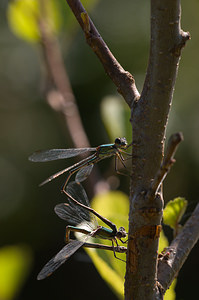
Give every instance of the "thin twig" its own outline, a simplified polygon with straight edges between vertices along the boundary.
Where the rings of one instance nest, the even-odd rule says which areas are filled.
[[[168,142],[168,144],[165,156],[163,161],[152,183],[151,187],[148,191],[147,196],[148,199],[154,199],[154,197],[158,191],[165,178],[170,170],[170,169],[175,162],[174,156],[176,152],[178,146],[181,141],[183,141],[183,136],[181,132],[172,134]]]
[[[166,250],[164,255],[159,259],[158,266],[158,276],[157,274],[158,281],[161,285],[164,291],[165,292],[169,287],[174,279],[177,275],[195,244],[199,238],[199,203],[195,209],[191,216],[184,226],[181,231]]]
[[[63,114],[66,124],[69,133],[75,148],[88,147],[90,146],[90,144],[82,123],[79,111],[76,102],[75,96],[72,89],[67,73],[65,69],[63,60],[58,41],[53,33],[49,29],[47,21],[47,14],[46,5],[48,5],[45,0],[40,0],[41,13],[42,17],[40,20],[38,20],[42,42],[43,57],[46,65],[47,72],[47,76],[49,80],[46,93],[46,97],[47,101],[51,108]],[[90,188],[95,186],[95,184],[99,179],[99,174],[96,167],[92,174],[88,179]]]
[[[87,13],[80,0],[66,0],[69,6],[73,12],[76,18],[84,32],[86,40],[89,45],[94,52],[98,57],[102,64],[106,72],[109,76],[116,86],[119,93],[123,96],[129,107],[132,107],[133,102],[139,99],[139,93],[135,85],[135,81],[132,75],[127,71],[125,71],[113,55],[110,50],[106,44],[103,40],[95,26],[90,18]]]
[[[42,17],[39,21],[39,25],[42,41],[42,48],[44,53],[44,57],[46,64],[48,75],[51,79],[54,86],[51,84],[46,93],[47,97],[48,104],[56,111],[63,113],[67,126],[69,132],[75,147],[89,147],[90,145],[82,123],[74,94],[66,71],[64,65],[63,59],[61,53],[58,42],[55,36],[49,29],[47,21],[47,14],[46,5],[48,5],[45,0],[40,0],[41,12]]]

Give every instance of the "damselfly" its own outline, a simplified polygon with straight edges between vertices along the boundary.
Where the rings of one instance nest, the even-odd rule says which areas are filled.
[[[87,152],[94,152],[93,154],[75,164],[60,171],[51,176],[41,183],[40,186],[47,183],[66,172],[68,172],[68,175],[64,184],[62,190],[64,190],[70,178],[73,174],[77,172],[75,180],[77,182],[82,182],[88,177],[92,170],[94,164],[108,157],[115,156],[115,168],[118,173],[117,164],[119,159],[125,168],[124,160],[122,153],[130,154],[123,151],[127,149],[130,145],[128,145],[125,138],[116,138],[114,144],[106,144],[93,148],[83,148],[61,149],[54,149],[34,152],[29,158],[30,161],[37,162],[44,162],[74,157],[78,155],[83,154]]]
[[[118,229],[115,224],[110,221],[99,214],[89,206],[89,202],[85,191],[81,185],[75,182],[71,182],[66,188],[64,192],[68,198],[68,203],[62,203],[55,206],[55,211],[58,216],[62,219],[73,225],[66,226],[66,245],[46,264],[38,275],[37,279],[40,280],[45,278],[50,275],[58,268],[69,259],[71,255],[75,253],[80,247],[85,246],[95,248],[99,248],[113,251],[115,257],[122,260],[116,256],[115,252],[125,253],[127,248],[119,246],[117,240],[120,240],[123,244],[122,238],[126,238],[127,234],[123,226]],[[92,243],[87,243],[89,239],[94,237],[111,240],[112,244],[112,248],[111,246]],[[70,232],[80,233],[82,235],[76,240],[70,239]],[[111,228],[104,227],[99,225],[95,216],[102,220],[106,224]],[[117,246],[115,248],[114,242]]]

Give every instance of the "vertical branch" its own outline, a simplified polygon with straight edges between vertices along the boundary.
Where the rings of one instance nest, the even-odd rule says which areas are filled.
[[[140,99],[134,105],[132,112],[133,139],[131,196],[129,220],[129,242],[127,254],[127,268],[125,286],[125,299],[154,299],[156,292],[157,263],[158,233],[151,234],[154,226],[158,229],[161,223],[163,204],[163,199],[161,194],[154,194],[153,197],[146,197],[148,190],[151,190],[151,184],[158,173],[163,157],[165,133],[169,111],[171,104],[181,51],[182,48],[190,37],[188,33],[183,32],[180,27],[180,0],[151,0],[151,33],[150,54],[148,67],[144,85]]]

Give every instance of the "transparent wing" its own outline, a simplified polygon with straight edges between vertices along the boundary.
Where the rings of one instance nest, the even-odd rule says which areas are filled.
[[[75,240],[69,243],[64,247],[63,247],[61,251],[59,252],[45,265],[40,272],[37,277],[38,280],[41,280],[49,276],[64,263],[65,263],[68,258],[73,254],[81,247],[82,247],[85,242],[89,237],[90,236],[86,236],[86,237],[84,240],[84,241]]]
[[[54,209],[56,214],[62,219],[68,222],[69,224],[74,225],[84,224],[85,227],[85,225],[92,230],[97,228],[98,224],[97,220],[94,215],[90,213],[90,211],[83,207],[78,205],[78,204],[68,198],[68,203],[63,203],[56,205]],[[77,182],[71,182],[67,187],[66,191],[76,200],[81,204],[85,205],[86,207],[90,207],[89,203],[88,198],[85,191],[81,185],[76,183]]]
[[[66,188],[66,192],[79,202],[89,207],[90,207],[89,201],[86,193],[84,189],[81,184],[78,183],[74,181],[73,181],[69,183]],[[77,205],[73,202],[73,201],[69,199],[69,201],[70,205],[75,206]]]
[[[68,224],[77,226],[78,224],[81,229],[82,227],[86,228],[91,231],[97,228],[97,226],[96,222],[93,222],[93,218],[91,218],[89,211],[88,211],[82,207],[81,207],[76,204],[75,208],[71,206],[67,203],[63,203],[56,205],[54,209],[56,214],[62,219],[68,222]],[[81,227],[80,225],[81,223]]]
[[[71,149],[56,149],[44,150],[38,151],[32,154],[29,158],[30,161],[37,162],[43,162],[56,160],[68,158],[77,156],[77,155],[85,153],[90,151],[96,151],[96,148],[73,148]]]
[[[75,179],[76,182],[79,183],[85,180],[90,174],[92,170],[94,165],[92,164],[87,166],[86,166],[80,169],[77,173]]]
[[[66,188],[66,192],[70,195],[77,201],[82,204],[90,208],[89,200],[85,191],[81,184],[74,181],[68,184]],[[95,229],[98,225],[98,223],[96,218],[89,210],[85,210],[87,209],[80,206],[69,198],[68,199],[68,203],[69,203],[71,207],[73,207],[78,210],[78,214],[79,212],[84,218],[85,221],[85,218],[84,214],[88,214],[87,215],[90,219],[90,223],[92,223],[92,225]],[[86,219],[87,221],[88,219],[88,218]]]

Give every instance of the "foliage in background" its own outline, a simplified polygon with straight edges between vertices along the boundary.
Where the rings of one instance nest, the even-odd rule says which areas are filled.
[[[7,14],[10,27],[14,34],[23,39],[29,42],[38,42],[41,40],[39,27],[39,21],[42,17],[41,4],[43,0],[34,0],[36,1],[28,0],[16,0],[9,3],[8,11]],[[61,25],[61,16],[59,12],[57,1],[49,0],[46,6],[47,11],[46,14],[48,25],[50,31],[55,33],[59,32]]]
[[[60,33],[62,27],[66,26],[68,30],[72,29],[73,27],[78,25],[71,11],[66,9],[66,5],[64,0],[57,1],[55,0],[18,0],[14,0],[9,3],[7,12],[7,16],[10,28],[16,36],[27,41],[27,42],[36,43],[40,42],[41,40],[39,25],[39,21],[43,16],[42,6],[45,6],[45,15],[46,21],[48,25],[48,30],[52,33],[56,35]],[[84,1],[88,7],[92,8],[97,2],[97,0],[92,1],[88,0]],[[61,15],[64,10],[64,16]]]
[[[178,197],[173,200],[169,201],[164,210],[163,215],[163,220],[164,224],[170,226],[174,231],[174,236],[178,233],[181,227],[181,225],[179,224],[186,210],[187,206],[188,203],[186,199],[181,197]]]
[[[124,289],[124,278],[126,266],[125,263],[119,260],[115,259],[112,251],[102,251],[95,249],[86,249],[87,253],[89,254],[102,278],[106,281],[111,288],[118,297],[119,299],[123,299]],[[127,195],[119,191],[111,191],[106,193],[95,196],[92,201],[92,208],[109,220],[116,224],[117,228],[123,226],[126,230],[128,227],[128,219],[129,201]],[[119,254],[115,254],[122,259],[125,260],[125,254]],[[107,244],[107,240],[98,240],[99,243]],[[99,220],[99,224],[104,226],[103,222]]]
[[[106,130],[110,139],[110,141],[114,141],[114,140],[117,134],[118,137],[126,137],[128,143],[132,142],[132,134],[130,122],[129,123],[130,117],[130,112],[129,108],[125,102],[119,96],[115,96],[111,95],[113,96],[106,96],[106,97],[102,99],[101,106],[101,116]]]
[[[25,246],[6,246],[0,249],[0,299],[5,300],[10,300],[15,298],[17,294],[20,290],[24,283],[30,271],[31,266],[32,262],[32,254],[29,248]]]

